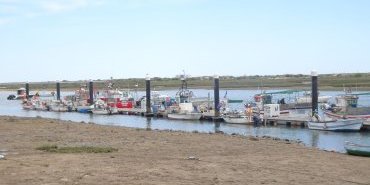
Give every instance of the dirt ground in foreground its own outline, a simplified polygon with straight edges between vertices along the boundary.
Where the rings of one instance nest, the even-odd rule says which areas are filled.
[[[296,143],[260,138],[256,138],[218,134],[207,134],[161,131],[98,125],[37,118],[26,118],[0,117],[0,153],[6,153],[6,160],[0,160],[0,185],[23,184],[47,185],[68,184],[100,184],[198,184],[203,185],[214,184],[370,184],[370,158],[358,157],[342,154],[322,151],[305,147]],[[34,149],[45,144],[56,144],[60,146],[105,146],[117,148],[118,152],[98,154],[61,154],[44,152]]]

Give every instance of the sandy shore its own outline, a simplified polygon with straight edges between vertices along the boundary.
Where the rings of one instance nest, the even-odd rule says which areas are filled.
[[[349,156],[344,154],[327,152],[305,147],[296,143],[260,138],[251,138],[218,134],[207,134],[161,131],[146,131],[148,130],[79,123],[37,118],[26,118],[0,117],[0,153],[6,153],[6,160],[0,160],[0,184],[38,184],[98,184],[202,184],[345,184],[370,184],[370,158]],[[117,148],[118,152],[97,154],[64,154],[52,153],[36,150],[35,148],[47,144],[56,144],[60,146],[107,146]]]

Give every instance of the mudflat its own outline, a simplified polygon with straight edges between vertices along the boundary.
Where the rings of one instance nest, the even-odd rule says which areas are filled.
[[[219,134],[191,133],[130,128],[89,124],[38,118],[0,117],[0,153],[5,154],[5,159],[0,160],[0,184],[27,184],[48,185],[65,184],[175,184],[315,184],[370,184],[370,158],[358,157],[338,153],[328,152],[306,147],[294,142],[280,141],[267,138],[257,138]],[[47,145],[56,145],[62,147],[89,146],[94,147],[111,147],[119,150],[108,153],[62,153],[48,152],[35,149]]]

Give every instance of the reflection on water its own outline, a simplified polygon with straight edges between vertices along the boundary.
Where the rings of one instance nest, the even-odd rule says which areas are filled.
[[[314,131],[310,132],[312,133],[311,136],[311,143],[312,145],[310,146],[317,147],[318,147],[319,137],[319,132]]]
[[[151,130],[151,120],[153,120],[149,117],[147,117],[146,122],[146,128],[147,130]]]
[[[7,101],[6,97],[13,92],[0,92],[0,115],[5,115],[27,117],[40,117],[74,121],[75,122],[83,122],[87,123],[92,122],[98,124],[130,127],[137,128],[150,129],[169,130],[185,131],[189,132],[196,131],[204,133],[214,132],[223,132],[229,134],[233,133],[248,136],[264,136],[277,137],[283,139],[296,140],[300,140],[307,146],[316,147],[322,149],[344,152],[344,141],[350,141],[370,145],[370,132],[362,132],[342,133],[319,131],[313,131],[306,128],[296,127],[288,127],[282,126],[274,127],[270,126],[264,127],[257,127],[242,125],[234,125],[217,122],[215,123],[207,121],[187,121],[171,120],[159,118],[150,118],[138,116],[126,115],[102,115],[82,114],[74,112],[63,113],[34,111],[27,111],[22,109],[19,101]],[[232,99],[241,99],[245,100],[252,97],[258,91],[240,90],[228,90],[228,96]],[[195,94],[199,96],[208,96],[208,92],[213,92],[210,90],[195,90]],[[164,92],[163,94],[174,95],[176,90]],[[339,94],[339,92],[330,92],[326,94],[322,92],[323,95],[332,95]],[[62,95],[69,94],[64,92],[63,91]],[[300,112],[304,114],[306,112]],[[138,92],[143,94],[143,92]]]

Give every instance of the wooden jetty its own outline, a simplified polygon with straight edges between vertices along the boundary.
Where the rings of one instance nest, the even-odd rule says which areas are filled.
[[[123,114],[136,115],[140,115],[146,112],[147,111],[139,108],[118,108],[118,112]]]
[[[289,114],[291,115],[281,115],[278,117],[271,117],[265,118],[266,122],[266,124],[271,125],[277,126],[278,125],[295,126],[299,126],[304,127],[307,125],[308,119],[309,119],[307,115]]]
[[[165,112],[161,112],[161,111],[153,113],[151,112],[147,113],[147,111],[143,109],[139,108],[119,108],[118,111],[120,114],[135,115],[137,115],[151,117],[167,117],[167,113]]]

